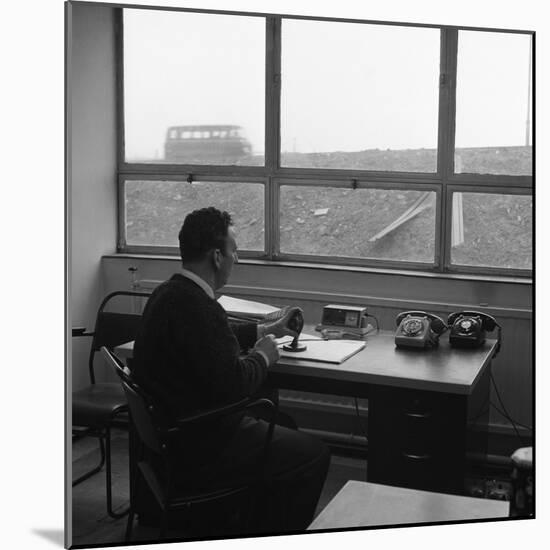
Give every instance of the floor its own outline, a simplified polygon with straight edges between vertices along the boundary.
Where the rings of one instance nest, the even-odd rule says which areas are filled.
[[[73,488],[72,497],[72,546],[84,547],[123,544],[127,518],[113,519],[106,512],[105,475],[104,470]],[[366,459],[338,455],[333,452],[328,475],[315,513],[316,517],[348,480],[366,480]],[[509,500],[512,488],[509,470],[497,471],[487,466],[473,468],[465,481],[466,494],[476,497]],[[112,437],[113,505],[115,511],[122,511],[127,508],[129,496],[128,467],[128,447],[127,432],[122,429],[114,429]],[[90,438],[81,438],[72,444],[73,460],[73,479],[92,468],[98,462],[99,456],[97,440]],[[158,542],[158,528],[150,528],[138,525],[136,520],[133,531],[131,543]],[[184,540],[183,535],[173,531],[169,535],[178,540]]]
[[[107,515],[105,493],[105,475],[104,470],[73,488],[72,501],[72,546],[110,545],[123,542],[126,523],[126,517],[116,520]],[[333,455],[328,474],[315,515],[319,513],[348,480],[366,480],[366,460]],[[116,511],[122,511],[127,507],[129,490],[128,477],[127,433],[123,430],[114,430],[112,436],[113,506]],[[96,464],[99,458],[97,441],[92,438],[83,438],[73,443],[73,479]],[[156,542],[158,538],[158,529],[139,526],[136,521],[131,542]]]

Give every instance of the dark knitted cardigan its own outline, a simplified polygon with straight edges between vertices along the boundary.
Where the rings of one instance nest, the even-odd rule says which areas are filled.
[[[256,342],[257,328],[256,323],[229,324],[225,310],[194,282],[180,274],[176,274],[154,290],[144,309],[141,325],[135,340],[132,373],[138,383],[147,391],[166,414],[177,416],[230,403],[255,393],[263,383],[267,374],[267,367],[263,356],[257,352],[245,353]],[[240,415],[216,426],[228,436],[238,423]],[[222,433],[212,433],[213,437],[220,437]]]

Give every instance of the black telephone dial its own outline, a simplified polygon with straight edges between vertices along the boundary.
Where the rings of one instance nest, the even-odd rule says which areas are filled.
[[[486,336],[486,332],[491,332],[498,328],[497,346],[495,351],[495,355],[500,350],[501,328],[494,317],[487,314],[475,311],[462,311],[451,313],[448,317],[448,324],[450,328],[450,332],[449,339],[451,346],[459,348],[473,348],[481,346],[485,342]]]
[[[396,324],[397,328],[395,336],[395,343],[397,347],[406,347],[423,348],[436,347],[439,342],[439,336],[445,332],[448,328],[443,319],[435,315],[422,311],[405,311],[396,316]]]

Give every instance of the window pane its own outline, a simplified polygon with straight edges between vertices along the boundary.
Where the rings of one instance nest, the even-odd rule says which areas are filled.
[[[227,211],[231,214],[237,234],[238,247],[243,250],[264,251],[264,184],[225,182],[198,182],[191,184],[187,182],[159,181],[125,181],[126,232],[126,241],[128,245],[178,246],[178,234],[184,219],[187,214],[196,209],[211,206]]]
[[[282,31],[281,162],[282,166],[361,169],[390,171],[436,172],[440,31],[435,29],[333,22],[283,20]]]
[[[452,237],[451,262],[460,265],[526,269],[531,269],[532,263],[532,196],[486,194],[482,193],[455,193],[453,195]]]
[[[124,83],[125,157],[128,162],[161,162],[210,164],[263,165],[265,104],[265,20],[260,17],[246,17],[192,13],[130,9],[124,9]],[[211,131],[232,131],[223,139],[210,139]]]
[[[281,252],[299,254],[428,262],[434,262],[435,234],[435,192],[370,189],[352,189],[287,186],[282,186],[280,214]]]
[[[532,117],[530,52],[531,36],[522,34],[469,31],[460,31],[458,41],[457,94],[457,106],[455,152],[455,173],[532,175],[532,151],[530,134]]]

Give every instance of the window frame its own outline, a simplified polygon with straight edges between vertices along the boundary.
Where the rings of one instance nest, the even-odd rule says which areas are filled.
[[[127,244],[125,239],[126,217],[125,196],[126,181],[143,181],[150,182],[165,181],[186,183],[186,176],[171,174],[162,175],[158,174],[151,174],[145,175],[133,173],[131,174],[119,174],[118,179],[118,202],[120,206],[118,220],[118,235],[124,235],[124,241],[119,241],[118,246],[119,252],[134,254],[153,254],[168,255],[179,254],[178,246],[143,245]],[[261,178],[241,176],[236,177],[204,174],[192,178],[192,183],[204,182],[222,185],[226,183],[251,183],[263,186],[264,210],[264,251],[246,250],[246,257],[257,259],[268,259],[265,250],[269,250],[273,239],[273,235],[271,229],[272,225],[268,221],[267,205],[269,189],[266,180]],[[242,251],[239,247],[239,257]]]
[[[452,229],[452,219],[453,197],[453,193],[470,193],[502,195],[509,195],[532,196],[528,189],[517,187],[507,187],[503,189],[501,186],[457,185],[451,184],[447,186],[448,199],[446,205],[446,220],[445,233],[449,235],[449,243]],[[444,263],[447,271],[451,272],[460,273],[498,275],[505,271],[508,276],[515,277],[525,277],[531,275],[532,270],[513,268],[505,268],[486,266],[474,266],[461,264],[451,263],[451,245],[445,251]]]
[[[223,181],[252,181],[264,184],[265,210],[265,248],[263,252],[239,250],[240,258],[262,259],[276,263],[282,261],[309,262],[319,264],[341,265],[402,270],[419,270],[438,273],[464,273],[476,275],[532,277],[532,270],[450,265],[452,193],[471,189],[506,194],[533,195],[533,176],[454,173],[454,161],[458,35],[460,30],[527,34],[531,35],[533,59],[535,51],[535,35],[533,31],[379,21],[183,8],[160,8],[169,11],[209,13],[261,18],[265,19],[265,125],[264,166],[255,166],[131,163],[125,161],[124,138],[123,9],[160,9],[140,6],[118,8],[116,17],[117,95],[118,123],[117,179],[118,193],[118,228],[117,251],[121,253],[132,253],[178,255],[178,247],[139,246],[127,244],[125,238],[125,210],[124,181],[128,179],[181,181],[190,177],[194,180]],[[386,172],[366,170],[294,168],[280,166],[281,56],[281,24],[286,19],[343,22],[392,26],[426,27],[440,29],[440,58],[437,161],[435,172]],[[279,193],[281,182],[299,181],[301,185],[369,187],[412,190],[421,189],[436,191],[435,261],[430,264],[414,262],[301,255],[281,255],[279,248]],[[530,96],[533,104],[533,123],[531,127],[532,159],[534,167],[535,154],[534,123],[535,118],[533,76],[532,71]]]
[[[357,180],[353,183],[339,179],[324,181],[323,187],[346,189],[376,189],[392,191],[429,191],[435,193],[436,211],[434,217],[434,262],[428,262],[353,257],[337,256],[317,256],[305,254],[289,253],[283,253],[280,249],[280,231],[275,236],[271,255],[275,260],[317,263],[329,263],[335,265],[364,266],[367,261],[373,268],[411,269],[425,271],[435,271],[439,264],[439,257],[441,246],[439,228],[441,224],[441,189],[438,185],[424,183],[414,184],[400,184],[381,181],[367,181]],[[287,178],[275,178],[274,183],[276,198],[277,227],[280,227],[280,191],[282,186],[290,185],[296,187],[319,187],[318,182],[311,179]]]

